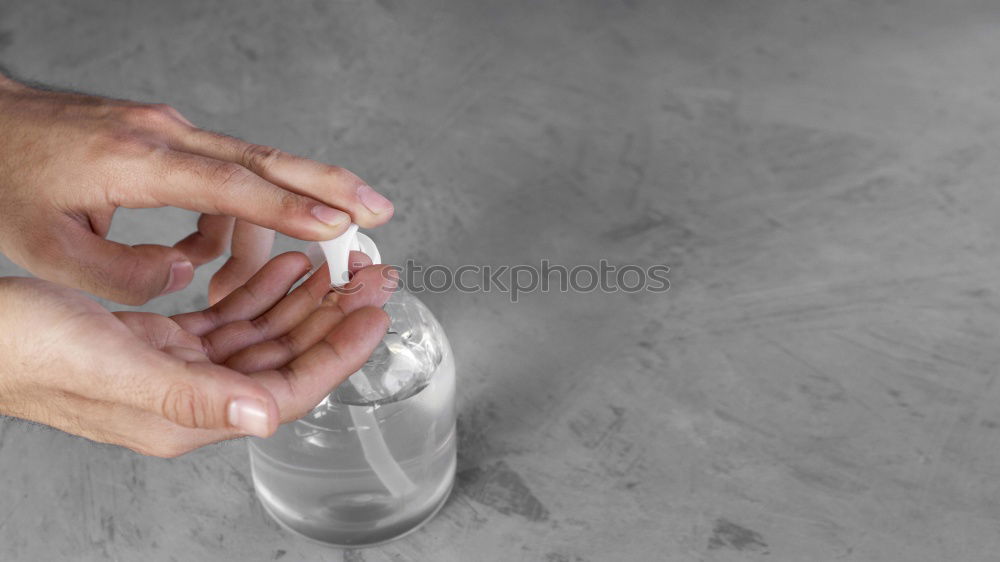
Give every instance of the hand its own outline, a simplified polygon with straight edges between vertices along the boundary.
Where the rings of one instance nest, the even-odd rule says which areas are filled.
[[[40,280],[0,277],[0,357],[0,413],[37,421],[89,439],[125,446],[143,454],[172,457],[216,441],[246,435],[269,436],[280,423],[301,417],[365,362],[388,328],[388,317],[379,308],[387,299],[396,281],[386,266],[357,267],[371,263],[362,253],[351,254],[356,273],[343,293],[329,292],[329,272],[324,266],[289,294],[288,289],[310,269],[308,259],[301,253],[287,253],[272,260],[246,284],[209,309],[170,318],[150,313],[126,312],[112,314],[78,292]]]
[[[34,274],[123,303],[140,304],[156,296],[181,289],[191,281],[194,267],[218,257],[232,240],[232,257],[211,284],[210,296],[213,303],[243,283],[267,261],[274,229],[303,240],[326,240],[341,234],[352,220],[366,229],[387,222],[393,213],[393,205],[349,171],[197,128],[172,108],[77,94],[43,91],[0,77],[0,251]],[[203,213],[197,231],[172,247],[153,245],[128,246],[105,240],[116,208],[145,208],[175,206]]]

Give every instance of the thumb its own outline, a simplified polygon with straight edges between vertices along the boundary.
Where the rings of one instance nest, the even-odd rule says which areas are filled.
[[[78,385],[80,394],[97,399],[124,404],[159,416],[177,425],[190,428],[225,430],[263,437],[271,435],[277,428],[280,415],[275,399],[262,383],[234,370],[204,360],[204,356],[189,348],[173,348],[162,350],[133,350],[124,362],[119,358],[98,359],[98,363],[105,367],[100,371],[113,377],[98,389],[90,385]]]
[[[193,265],[182,251],[169,247],[147,244],[131,246],[107,240],[89,231],[72,233],[73,238],[68,244],[74,248],[61,257],[74,265],[66,274],[72,284],[99,296],[125,304],[140,305],[155,297],[182,289],[190,283],[194,275]]]
[[[269,391],[259,382],[239,372],[206,361],[187,362],[177,368],[170,369],[166,377],[159,377],[155,392],[150,396],[146,408],[176,424],[191,428],[214,429],[228,429],[244,434],[268,438],[277,428],[280,415],[276,401]]]
[[[67,354],[65,372],[80,374],[59,379],[59,387],[67,392],[97,401],[122,405],[150,413],[182,427],[220,430],[266,437],[276,431],[280,417],[278,406],[272,393],[260,382],[237,371],[207,361],[203,351],[201,339],[175,327],[172,333],[167,326],[148,326],[137,331],[136,318],[159,319],[166,325],[174,324],[170,320],[156,315],[131,313],[132,320],[123,319],[124,325],[111,329],[97,325],[75,337],[82,338],[69,344],[86,352]],[[136,331],[154,335],[163,345],[163,349],[147,344]]]

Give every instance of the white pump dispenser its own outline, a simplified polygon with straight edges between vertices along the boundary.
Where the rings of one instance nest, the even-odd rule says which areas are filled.
[[[400,497],[414,491],[416,487],[392,456],[381,432],[378,421],[374,413],[374,406],[363,406],[349,405],[348,409],[354,426],[367,431],[357,431],[365,458],[375,473],[393,496]],[[352,223],[344,233],[336,238],[319,243],[326,257],[332,286],[338,287],[347,283],[349,279],[349,255],[351,251],[360,251],[368,255],[374,264],[382,263],[380,254],[374,242],[365,234],[358,232],[359,226]],[[368,380],[360,370],[348,379],[361,395],[370,393]]]
[[[331,284],[336,287],[346,284],[349,279],[349,251],[360,251],[368,255],[374,264],[381,264],[381,257],[376,245],[368,236],[358,231],[358,225],[352,223],[342,235],[330,240],[319,242],[320,247],[325,255],[330,272]]]

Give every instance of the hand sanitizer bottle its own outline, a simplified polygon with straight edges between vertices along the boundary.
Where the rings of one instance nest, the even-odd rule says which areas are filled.
[[[249,449],[254,483],[260,501],[274,519],[292,531],[321,542],[349,547],[378,544],[405,535],[433,517],[448,497],[454,481],[456,462],[455,364],[450,345],[440,324],[422,302],[400,287],[384,306],[391,320],[389,331],[364,366],[325,398],[316,408],[299,420],[285,424],[269,439],[250,438]],[[381,260],[373,243],[353,225],[343,236],[322,244],[335,286],[346,282],[348,252],[353,249],[364,251],[377,263]]]

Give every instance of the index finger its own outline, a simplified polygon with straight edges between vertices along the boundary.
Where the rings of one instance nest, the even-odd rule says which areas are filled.
[[[227,215],[304,240],[329,240],[343,233],[352,221],[347,213],[307,196],[300,195],[273,184],[242,166],[198,155],[168,149],[157,153],[158,173],[150,175],[144,167],[134,175],[146,181],[145,189],[135,189],[119,194],[116,204],[126,207],[139,207],[172,206],[213,215]]]
[[[341,167],[329,165],[287,153],[272,147],[254,144],[233,137],[193,128],[173,141],[177,149],[241,165],[268,181],[291,191],[308,196],[349,213],[355,223],[364,228],[371,228],[385,223],[390,219],[394,211],[392,203],[351,172]]]

